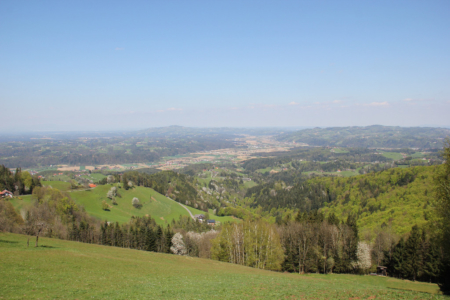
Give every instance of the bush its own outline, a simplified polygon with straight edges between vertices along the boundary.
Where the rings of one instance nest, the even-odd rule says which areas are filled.
[[[105,200],[103,200],[102,203],[102,209],[106,211],[110,210],[109,209],[109,206]]]

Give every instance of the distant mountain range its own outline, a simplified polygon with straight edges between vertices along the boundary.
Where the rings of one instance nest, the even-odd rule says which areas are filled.
[[[280,134],[277,139],[281,141],[289,142],[304,143],[313,146],[329,146],[352,147],[406,148],[410,148],[433,149],[442,148],[444,139],[450,136],[450,129],[443,128],[421,127],[408,127],[388,126],[375,125],[363,127],[342,127],[320,128],[306,129],[294,132]]]

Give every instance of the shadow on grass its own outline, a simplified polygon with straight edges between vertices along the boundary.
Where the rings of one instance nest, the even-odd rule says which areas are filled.
[[[59,248],[57,247],[47,245],[41,245],[38,247],[47,248]]]
[[[0,240],[0,243],[17,244],[20,242],[14,241]]]

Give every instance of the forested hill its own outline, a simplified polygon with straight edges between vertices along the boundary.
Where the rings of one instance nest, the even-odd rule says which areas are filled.
[[[342,127],[322,128],[306,129],[291,133],[279,135],[277,140],[289,142],[305,143],[312,146],[328,146],[351,147],[369,147],[392,148],[402,148],[441,149],[443,145],[443,141],[446,137],[450,137],[450,129],[442,128],[420,127],[399,127],[375,125],[364,127]]]
[[[425,166],[427,167],[396,168],[376,173],[371,173],[359,176],[344,178],[316,178],[311,181],[315,184],[321,185],[333,201],[325,204],[322,210],[326,214],[333,212],[337,215],[347,215],[351,213],[358,216],[358,226],[362,229],[375,229],[380,226],[391,226],[396,233],[403,234],[410,231],[412,225],[416,224],[420,226],[425,224],[432,215],[433,211],[432,203],[434,198],[434,185],[433,178],[438,168],[443,166]]]
[[[267,211],[284,207],[298,209],[303,212],[318,209],[327,214],[333,212],[341,219],[345,219],[350,213],[358,217],[358,226],[362,229],[372,229],[382,226],[391,226],[394,231],[400,234],[408,233],[414,224],[423,225],[430,216],[432,209],[431,204],[433,197],[433,177],[436,171],[440,166],[426,166],[428,167],[395,168],[380,172],[350,177],[317,177],[288,187],[284,182],[275,182],[256,186],[248,190],[246,197],[254,196],[253,207],[260,207]]]

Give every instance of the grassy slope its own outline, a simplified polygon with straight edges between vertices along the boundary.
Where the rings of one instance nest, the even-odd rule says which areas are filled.
[[[89,190],[70,190],[70,183],[58,181],[46,181],[42,184],[65,191],[69,191],[71,196],[75,201],[83,206],[89,214],[99,219],[121,223],[128,222],[131,216],[142,216],[149,215],[155,218],[156,222],[161,225],[167,222],[169,223],[174,219],[178,219],[180,215],[189,216],[188,212],[177,203],[149,188],[139,187],[126,191],[122,189],[117,189],[123,198],[116,197],[117,205],[112,205],[111,200],[106,197],[106,194],[113,185],[100,185],[93,189]],[[31,195],[25,195],[18,198],[11,199],[11,202],[18,212],[23,207],[32,203]],[[213,215],[210,210],[210,218],[222,223],[228,221],[235,222],[236,219],[229,217],[221,217]],[[133,197],[137,197],[143,206],[139,209],[134,208],[131,203]],[[101,202],[105,199],[110,206],[110,211],[104,211],[101,207]],[[204,214],[204,212],[188,206],[188,209],[194,214]]]
[[[72,185],[68,182],[62,181],[42,181],[42,185],[45,186],[50,186],[53,188],[59,189],[59,190],[63,191],[70,190],[71,186]]]
[[[217,216],[213,214],[213,210],[209,209],[210,220],[211,219],[213,219],[221,223],[228,222],[239,222],[240,220],[241,219],[237,219],[230,216]],[[193,214],[205,214],[205,212],[188,206],[186,206],[192,213]]]
[[[33,200],[32,201],[31,195],[21,195],[20,197],[11,199],[9,200],[13,206],[16,210],[16,211],[20,212],[21,209],[31,204]]]
[[[113,185],[101,185],[91,190],[83,191],[75,191],[71,192],[71,196],[75,201],[83,206],[89,214],[100,219],[122,223],[128,221],[133,216],[142,216],[149,215],[156,219],[156,223],[163,224],[166,222],[170,222],[174,219],[178,219],[180,215],[188,215],[188,212],[177,203],[156,192],[152,189],[143,187],[137,187],[128,190],[118,189],[122,197],[116,197],[117,205],[112,205],[110,200],[105,196]],[[132,206],[132,198],[137,197],[142,205],[142,209],[137,209]],[[110,206],[110,211],[102,211],[101,204],[104,199]]]
[[[241,266],[209,260],[188,257],[72,242],[46,238],[39,239],[41,247],[26,248],[27,236],[0,233],[0,264],[2,268],[0,275],[0,297],[8,299],[87,299],[236,299],[376,299],[444,299],[444,296],[422,293],[416,291],[439,292],[435,284],[415,283],[395,279],[367,276],[341,275],[308,275],[288,274],[259,270]]]

